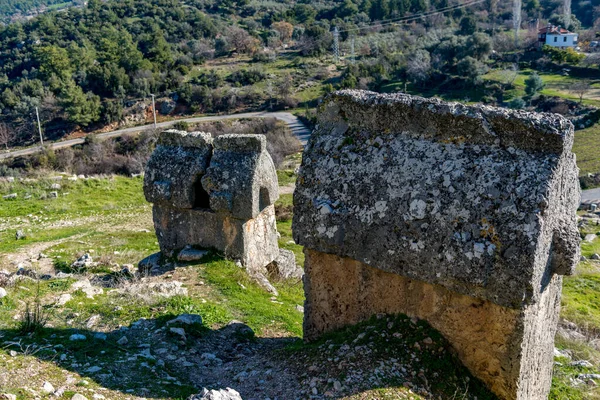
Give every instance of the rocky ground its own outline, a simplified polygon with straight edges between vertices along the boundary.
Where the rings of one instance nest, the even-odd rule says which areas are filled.
[[[17,193],[17,198],[0,203],[0,399],[182,399],[237,398],[214,394],[201,395],[203,390],[236,390],[243,399],[480,399],[494,398],[463,368],[444,339],[426,324],[403,316],[379,316],[364,324],[332,334],[313,344],[304,344],[301,339],[303,293],[301,279],[282,280],[269,276],[279,295],[269,294],[232,261],[210,252],[198,262],[172,262],[153,276],[137,273],[137,262],[157,251],[150,211],[141,194],[141,178],[106,178],[63,182],[58,198],[38,200],[39,193],[50,189],[54,181],[0,187],[4,193]],[[583,272],[565,284],[565,316],[557,346],[553,399],[597,398],[599,354],[596,348],[596,325],[583,326],[582,320],[595,321],[594,304],[600,304],[591,289],[600,263],[591,259],[597,250],[598,239],[589,237],[584,247]],[[278,204],[280,246],[293,251],[302,265],[302,250],[291,241],[291,195],[286,194]],[[582,229],[584,235],[596,232],[595,218],[590,216]],[[33,200],[24,201],[26,192],[36,194]]]

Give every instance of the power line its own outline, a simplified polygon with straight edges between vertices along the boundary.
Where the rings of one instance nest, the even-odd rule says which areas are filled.
[[[405,16],[388,19],[377,21],[359,28],[350,28],[340,32],[343,32],[360,29],[367,28],[372,26],[376,26],[385,25],[389,23],[402,21],[403,20],[410,19],[421,18],[425,16],[434,15],[441,12],[445,12],[475,4],[480,3],[487,0],[472,0],[462,4],[458,4],[428,11],[422,13],[409,16]]]
[[[398,23],[410,22],[426,17],[442,14],[447,12],[456,10],[462,8],[468,7],[477,4],[482,3],[487,0],[474,0],[466,3],[442,8],[410,16],[384,20],[367,25],[362,26],[354,28],[350,28],[343,30],[339,30],[340,33],[345,32],[351,32],[358,31],[374,27],[381,27]]]

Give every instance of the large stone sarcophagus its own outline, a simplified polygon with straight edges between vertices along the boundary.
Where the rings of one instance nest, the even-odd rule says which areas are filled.
[[[579,257],[579,236],[576,226],[576,212],[580,196],[575,158],[571,151],[574,133],[572,124],[559,115],[530,113],[480,106],[468,106],[399,94],[385,95],[359,91],[342,91],[329,96],[321,106],[317,125],[306,148],[295,191],[293,228],[295,240],[305,247],[305,338],[311,340],[325,332],[362,321],[377,313],[402,313],[428,321],[451,342],[464,364],[502,399],[546,399],[551,383],[554,338],[558,317],[563,275],[572,273]]]

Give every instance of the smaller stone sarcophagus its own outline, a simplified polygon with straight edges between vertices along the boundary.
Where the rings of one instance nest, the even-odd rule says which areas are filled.
[[[161,134],[158,145],[148,162],[145,173],[144,192],[147,200],[153,204],[153,215],[155,228],[161,252],[169,257],[187,246],[214,248],[221,251],[229,258],[239,259],[249,271],[266,272],[265,267],[279,255],[274,207],[274,202],[279,198],[277,177],[274,164],[266,149],[266,138],[262,135],[224,135],[214,138],[208,133],[168,130]]]

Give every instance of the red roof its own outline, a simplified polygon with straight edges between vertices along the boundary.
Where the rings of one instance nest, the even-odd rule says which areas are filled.
[[[539,30],[539,34],[569,34],[572,33],[563,28],[555,26],[549,26],[543,28]]]

